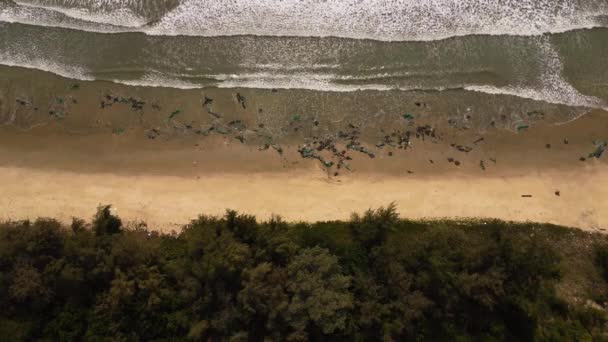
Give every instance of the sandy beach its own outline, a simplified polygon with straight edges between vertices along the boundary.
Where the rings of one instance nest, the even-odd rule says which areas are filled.
[[[547,222],[603,232],[608,223],[608,188],[602,185],[608,181],[608,166],[601,158],[582,162],[578,158],[594,147],[589,140],[605,131],[608,122],[604,112],[595,112],[571,123],[557,127],[536,127],[523,134],[503,132],[485,136],[483,146],[465,155],[428,142],[417,144],[416,148],[397,156],[380,155],[373,159],[359,158],[353,161],[353,171],[330,178],[316,160],[300,159],[294,147],[286,146],[282,157],[272,151],[258,151],[255,147],[234,143],[226,138],[173,138],[163,141],[145,139],[136,132],[120,135],[110,133],[76,136],[65,133],[60,127],[47,126],[24,131],[4,127],[0,136],[0,177],[1,181],[0,220],[15,220],[54,217],[69,222],[73,217],[90,218],[99,204],[112,204],[119,215],[128,222],[145,221],[153,229],[172,231],[200,214],[221,215],[228,208],[252,214],[263,220],[276,213],[290,221],[307,221],[347,219],[351,213],[395,203],[405,218],[437,218],[492,217],[506,220]],[[447,160],[451,156],[459,157],[461,164],[457,166]],[[486,170],[480,168],[479,159],[486,159]]]
[[[328,181],[313,172],[246,174],[208,174],[198,179],[156,175],[122,175],[99,173],[88,174],[7,167],[0,168],[3,185],[2,190],[0,218],[15,220],[42,217],[55,217],[68,223],[73,216],[90,218],[99,204],[113,203],[117,214],[128,221],[146,221],[150,228],[166,231],[175,230],[200,214],[222,215],[227,207],[255,215],[261,219],[268,219],[272,214],[280,213],[284,219],[291,221],[307,221],[348,219],[350,213],[386,205],[394,201],[400,211],[406,218],[453,218],[476,217],[500,218],[505,220],[546,222],[601,231],[608,225],[608,214],[604,209],[608,204],[608,188],[597,185],[608,181],[608,168],[601,166],[588,171],[589,178],[580,180],[575,172],[549,172],[526,176],[504,177],[483,177],[451,176],[427,178],[414,178],[383,176],[349,179],[340,183]],[[561,196],[557,197],[553,192],[560,188]],[[533,198],[522,198],[522,194],[532,194]]]
[[[547,222],[603,232],[608,225],[608,188],[602,185],[608,180],[608,166],[604,155],[591,156],[608,136],[608,113],[596,109],[573,121],[566,116],[583,109],[572,110],[529,100],[527,115],[475,115],[473,110],[464,113],[450,112],[449,105],[415,94],[388,93],[380,98],[377,92],[335,93],[233,89],[183,90],[126,86],[105,82],[76,82],[42,72],[7,68],[7,77],[1,80],[0,106],[3,114],[0,134],[0,220],[34,219],[41,216],[70,221],[72,217],[90,218],[99,204],[112,204],[124,221],[146,221],[151,228],[170,232],[201,214],[220,215],[228,208],[255,215],[262,220],[279,213],[288,221],[345,220],[353,213],[395,202],[401,214],[409,218],[437,218],[492,217],[506,220]],[[304,104],[316,101],[324,101],[317,114]],[[297,104],[290,104],[292,96],[300,96]],[[375,111],[375,105],[387,110]],[[478,96],[464,92],[462,96]]]

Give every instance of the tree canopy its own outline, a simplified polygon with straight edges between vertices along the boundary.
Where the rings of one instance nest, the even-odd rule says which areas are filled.
[[[509,223],[498,221],[408,221],[399,218],[393,205],[353,216],[349,222],[286,223],[277,216],[266,222],[229,210],[224,217],[199,216],[178,233],[162,235],[142,225],[125,226],[108,205],[100,207],[90,223],[76,219],[69,227],[51,219],[0,223],[0,331],[1,340],[113,340],[136,341],[214,340],[257,341],[276,340],[297,341],[320,340],[371,341],[516,340],[600,340],[608,338],[605,304],[608,298],[608,241],[602,236],[550,225]]]

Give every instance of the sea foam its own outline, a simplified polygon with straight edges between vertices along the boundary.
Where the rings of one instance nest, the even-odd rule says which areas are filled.
[[[144,0],[19,0],[12,4],[0,5],[0,20],[35,25],[52,26],[108,33],[139,31],[152,35],[226,36],[240,35],[336,37],[390,41],[427,41],[474,34],[495,35],[536,35],[603,26],[607,26],[608,4],[605,0],[363,0],[285,0],[281,1],[271,0],[163,0],[152,1]],[[26,11],[26,7],[38,11]]]

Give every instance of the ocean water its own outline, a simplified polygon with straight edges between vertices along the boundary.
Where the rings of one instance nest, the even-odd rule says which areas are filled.
[[[3,0],[0,4],[0,65],[44,70],[69,78],[85,80],[104,80],[133,85],[181,88],[220,87],[224,88],[303,89],[325,92],[381,91],[428,92],[459,90],[582,108],[608,108],[608,0],[248,0]]]

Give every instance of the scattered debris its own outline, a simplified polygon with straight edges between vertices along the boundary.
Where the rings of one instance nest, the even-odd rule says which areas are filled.
[[[540,120],[544,119],[545,116],[544,112],[536,110],[537,111],[532,111],[527,113],[527,116],[532,119],[536,120]]]
[[[281,155],[283,154],[283,150],[279,145],[273,144],[272,147],[274,149]]]
[[[429,125],[425,125],[421,126],[416,127],[416,138],[424,140],[425,137],[437,138],[437,136],[434,128]]]
[[[241,108],[246,109],[246,98],[239,93],[237,93],[236,96],[238,103],[243,107]]]
[[[110,107],[114,104],[130,104],[132,111],[142,111],[146,102],[136,98],[132,97],[127,98],[120,96],[115,96],[110,94],[106,94],[103,98],[100,103],[100,108],[103,109]],[[155,108],[154,104],[152,108]]]
[[[409,113],[406,113],[401,116],[406,120],[413,120],[414,118],[414,116],[413,115]]]
[[[381,133],[374,137],[372,130],[366,130],[376,125],[366,126],[367,121],[351,123],[347,121],[328,121],[329,127],[321,126],[321,122],[325,123],[325,118],[318,119],[313,112],[309,115],[301,109],[295,109],[296,114],[289,118],[289,111],[283,122],[288,121],[289,127],[258,123],[251,127],[241,120],[223,121],[223,115],[212,111],[214,99],[204,95],[201,100],[202,105],[213,118],[206,117],[207,121],[193,121],[189,124],[176,121],[168,125],[168,129],[176,129],[186,133],[193,133],[207,136],[212,133],[226,135],[224,142],[237,140],[243,144],[248,143],[261,152],[272,148],[282,156],[284,151],[278,143],[287,134],[298,132],[297,137],[303,139],[297,150],[301,158],[316,159],[326,168],[329,175],[337,176],[342,173],[336,170],[351,169],[347,162],[358,156],[355,152],[364,154],[371,158],[384,155],[391,157],[396,156],[400,150],[406,150],[429,138],[433,144],[443,140],[444,136],[436,132],[435,128],[430,125],[417,125],[417,109],[401,114],[401,118],[392,114],[394,119],[407,121],[398,128],[380,129]],[[138,98],[103,94],[99,99],[100,109],[114,107],[123,109],[122,105],[130,106],[132,110],[142,111],[147,103]],[[67,95],[61,97],[50,97],[49,115],[60,119],[69,113],[69,105],[79,103],[73,96]],[[486,141],[481,132],[465,141],[463,145],[454,143],[449,145],[458,152],[469,153],[475,149],[477,144]],[[543,118],[545,113],[538,111],[527,112],[527,116],[514,125],[517,132],[527,130],[534,122],[532,118]],[[581,162],[593,158],[600,158],[608,147],[608,143],[604,141],[593,141],[595,149],[586,156],[580,157]],[[468,128],[466,120],[472,120],[472,115],[459,112],[457,118],[450,118],[449,122],[462,129]],[[243,109],[247,109],[247,99],[240,93],[232,93],[236,100]],[[145,131],[147,139],[155,139],[161,136],[161,130],[156,128]],[[479,162],[479,168],[486,172],[488,165],[485,160],[497,163],[496,159],[484,157]],[[183,113],[181,109],[177,109],[168,115],[170,121]],[[457,166],[464,165],[462,161],[448,156],[447,161]],[[17,97],[16,102],[21,106],[31,105],[30,101]],[[112,134],[123,134],[127,131],[122,128],[113,128]],[[413,102],[416,107],[428,107],[424,102]],[[151,109],[158,110],[162,109],[158,104],[150,103]],[[455,152],[447,152],[469,162],[469,160]],[[80,85],[74,84],[68,87],[74,90],[79,89]],[[262,114],[263,110],[256,106],[251,108]],[[259,114],[258,120],[263,121],[269,119]],[[339,125],[341,129],[336,133],[333,128]],[[545,143],[547,149],[553,148],[550,143]],[[111,128],[113,124],[107,123],[104,127]],[[562,143],[569,144],[568,139],[564,138]],[[430,164],[435,164],[434,159],[428,159]],[[502,120],[507,120],[507,116],[501,115]],[[508,127],[507,121],[500,124]],[[560,196],[559,191],[555,191],[555,196]],[[414,172],[410,170],[405,171],[409,174]],[[167,107],[165,114],[172,107]],[[187,109],[183,114],[190,113]]]
[[[209,114],[215,118],[218,119],[222,118],[222,115],[218,113],[214,112],[212,112],[209,108],[208,110],[208,114]]]
[[[593,143],[595,146],[595,150],[588,155],[588,158],[594,158],[598,159],[602,156],[608,145],[608,143],[604,141],[594,141]]]
[[[215,125],[210,128],[210,131],[214,131],[220,134],[225,135],[229,133],[228,129],[222,125]]]
[[[519,124],[516,128],[517,132],[519,132],[527,130],[529,127],[529,125],[525,124]]]
[[[228,126],[232,129],[238,131],[243,131],[246,129],[246,125],[240,120],[234,120],[230,122],[229,121]]]
[[[152,140],[155,139],[160,136],[161,133],[159,129],[157,128],[153,128],[155,129],[151,129],[146,132],[146,136],[147,138]]]
[[[64,118],[64,116],[63,112],[55,110],[50,110],[49,113],[49,115],[55,117],[56,119],[60,119]]]
[[[368,157],[373,158],[375,158],[375,155],[362,146],[360,142],[356,141],[353,140],[346,145],[346,148],[349,149],[368,155]]]
[[[460,145],[452,144],[450,146],[457,149],[457,150],[461,152],[468,153],[472,151],[473,149],[472,147]]]

